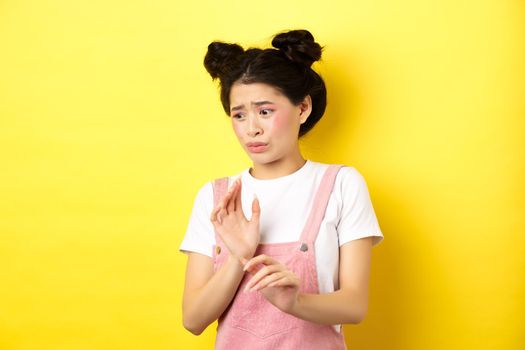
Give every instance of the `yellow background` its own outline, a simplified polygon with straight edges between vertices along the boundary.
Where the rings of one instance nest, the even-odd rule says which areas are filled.
[[[316,161],[353,165],[365,176],[386,241],[374,249],[369,313],[363,324],[344,327],[349,349],[525,349],[525,4],[518,0],[466,1],[462,0],[266,1],[252,4],[244,1],[185,2],[146,0],[128,1],[2,0],[0,8],[0,349],[210,349],[214,340],[215,324],[196,338],[181,325],[181,299],[186,258],[177,250],[184,234],[196,191],[208,180],[241,171],[250,164],[231,131],[228,118],[223,114],[217,88],[201,64],[208,44],[217,39],[245,45],[269,45],[272,35],[284,29],[307,28],[325,48],[323,61],[314,65],[327,82],[329,103],[325,117],[302,142],[305,156]]]

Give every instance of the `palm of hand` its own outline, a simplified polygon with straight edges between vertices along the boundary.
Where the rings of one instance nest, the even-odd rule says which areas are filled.
[[[238,215],[233,215],[229,214],[222,218],[222,224],[218,225],[217,231],[223,241],[227,247],[231,254],[239,257],[248,258],[252,257],[259,242],[258,226],[255,222],[246,220],[246,219],[242,213],[242,217],[238,217]]]
[[[259,242],[259,222],[260,208],[257,198],[252,202],[252,217],[250,221],[247,220],[242,210],[241,197],[241,181],[237,180],[228,194],[224,197],[213,211],[211,216],[211,220],[217,232],[231,254],[241,259],[250,259],[254,254]]]

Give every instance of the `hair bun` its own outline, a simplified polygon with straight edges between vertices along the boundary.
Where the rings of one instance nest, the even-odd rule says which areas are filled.
[[[234,65],[240,55],[244,53],[244,49],[240,46],[236,44],[232,44],[216,41],[214,41],[208,45],[208,50],[204,59],[204,66],[213,79],[220,78],[229,72],[232,65]]]
[[[291,60],[305,66],[309,67],[316,61],[320,60],[322,51],[322,47],[317,43],[316,43],[312,34],[306,30],[290,30],[292,31],[283,32],[276,35],[272,41],[272,46],[280,50]]]

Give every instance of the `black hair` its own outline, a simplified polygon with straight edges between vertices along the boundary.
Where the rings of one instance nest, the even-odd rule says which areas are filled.
[[[226,43],[219,41],[214,41],[208,45],[208,50],[204,59],[204,66],[214,81],[217,77],[220,82],[221,100],[225,113],[230,116],[230,93],[232,85],[237,82],[245,84],[256,83],[265,83],[275,88],[282,93],[296,106],[309,94],[312,100],[312,111],[306,121],[300,126],[299,137],[307,133],[322,117],[326,108],[326,89],[323,79],[310,67],[314,62],[320,60],[323,47],[316,43],[312,34],[306,30],[291,30],[276,34],[272,41],[273,48],[262,49],[258,48],[250,48],[245,51],[242,47],[237,44]]]

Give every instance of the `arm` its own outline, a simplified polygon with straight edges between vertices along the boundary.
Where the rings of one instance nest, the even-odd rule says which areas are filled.
[[[234,296],[243,275],[242,265],[237,258],[230,255],[226,263],[221,266],[214,274],[213,269],[213,261],[210,257],[197,253],[189,253],[186,272],[186,278],[183,299],[183,323],[185,328],[195,335],[202,333],[206,327],[217,319],[229,304]]]
[[[372,236],[360,239],[354,240],[347,243],[340,247],[340,262],[339,273],[340,289],[332,293],[318,294],[299,294],[294,309],[289,312],[297,317],[317,323],[328,324],[338,324],[351,323],[356,324],[360,322],[365,318],[368,307],[368,291],[372,241]]]
[[[321,294],[313,294],[299,293],[299,281],[296,276],[283,265],[273,259],[262,255],[254,258],[245,265],[245,270],[256,271],[256,265],[260,263],[266,265],[255,274],[247,285],[247,289],[251,288],[252,292],[259,289],[267,299],[283,311],[302,319],[317,323],[330,325],[334,324],[355,323],[361,322],[367,313],[368,299],[368,290],[371,252],[373,237],[366,237],[348,242],[340,247],[340,260],[339,275],[340,289],[334,292]]]
[[[186,274],[186,279],[183,298],[183,326],[194,334],[199,335],[211,323],[218,319],[232,300],[244,274],[242,263],[253,256],[259,240],[259,228],[260,207],[257,198],[252,203],[252,217],[249,222],[242,211],[241,194],[241,182],[237,180],[229,193],[224,197],[212,212],[210,219],[215,229],[229,250],[227,261],[214,272],[213,259],[207,256],[197,253],[189,253]]]

